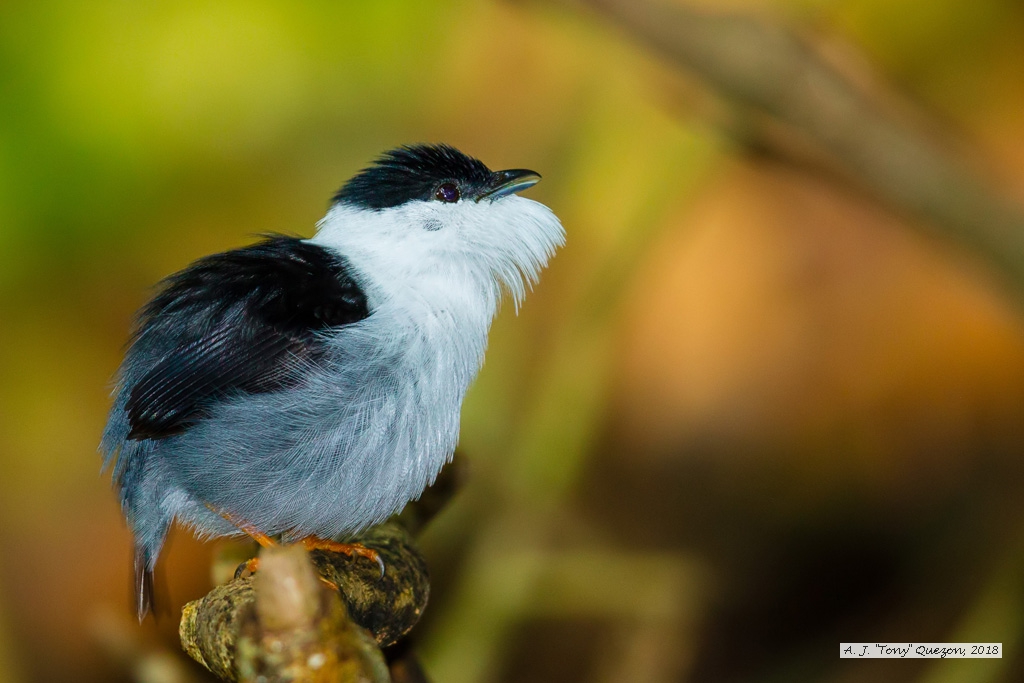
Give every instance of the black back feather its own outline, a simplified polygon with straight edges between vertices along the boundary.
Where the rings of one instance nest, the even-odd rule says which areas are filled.
[[[219,398],[234,394],[272,391],[294,384],[297,361],[316,361],[323,351],[317,332],[355,322],[369,316],[366,299],[344,257],[294,237],[270,236],[252,246],[206,257],[164,280],[161,291],[142,309],[127,362],[138,362],[133,355],[148,362],[137,382],[130,388],[126,407],[132,439],[162,438],[182,431],[206,414],[209,407]]]

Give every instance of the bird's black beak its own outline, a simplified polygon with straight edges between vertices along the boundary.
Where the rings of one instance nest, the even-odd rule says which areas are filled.
[[[493,172],[489,186],[480,196],[477,201],[487,198],[492,200],[527,189],[540,181],[541,176],[534,171],[523,169],[512,169]]]

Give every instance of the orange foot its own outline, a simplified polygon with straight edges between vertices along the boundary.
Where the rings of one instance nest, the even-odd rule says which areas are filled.
[[[215,512],[255,541],[262,547],[274,547],[278,545],[274,540],[245,521],[236,518],[227,511],[215,509],[211,504],[206,504],[207,508]]]
[[[301,541],[304,547],[308,550],[322,550],[341,553],[351,556],[357,556],[365,558],[375,562],[379,568],[380,574],[379,578],[383,578],[385,573],[385,565],[382,558],[378,552],[359,543],[342,543],[310,536],[305,538]]]
[[[239,579],[248,573],[250,575],[254,573],[258,570],[260,563],[260,559],[256,557],[241,563],[235,571],[234,578]],[[335,592],[339,592],[339,586],[323,576],[318,574],[317,578],[324,584]]]
[[[243,562],[235,569],[234,578],[238,579],[242,577],[247,573],[251,575],[257,571],[259,567],[259,557],[254,557]]]
[[[301,541],[307,551],[320,550],[342,553],[351,556],[357,556],[372,560],[376,563],[380,571],[380,579],[385,575],[385,565],[379,553],[358,543],[349,544],[308,536]],[[274,547],[279,544],[271,538],[248,523],[236,518],[226,511],[216,509],[207,504],[208,508],[216,512],[233,525],[256,541],[262,547]],[[235,578],[239,578],[244,572],[254,573],[258,569],[259,563],[259,558],[253,558],[241,564],[235,572]],[[323,581],[336,590],[337,586],[331,582],[321,577]]]

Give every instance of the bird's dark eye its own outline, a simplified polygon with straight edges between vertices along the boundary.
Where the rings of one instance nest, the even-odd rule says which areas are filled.
[[[460,198],[460,192],[458,187],[455,183],[447,182],[440,185],[435,192],[435,198],[443,202],[450,203],[457,202]]]

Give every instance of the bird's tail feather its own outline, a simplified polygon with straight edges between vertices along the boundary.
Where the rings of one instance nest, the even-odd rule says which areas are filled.
[[[155,606],[154,601],[153,568],[150,564],[148,551],[141,547],[137,547],[134,556],[134,588],[133,595],[138,619],[140,624],[149,613],[154,611]]]

